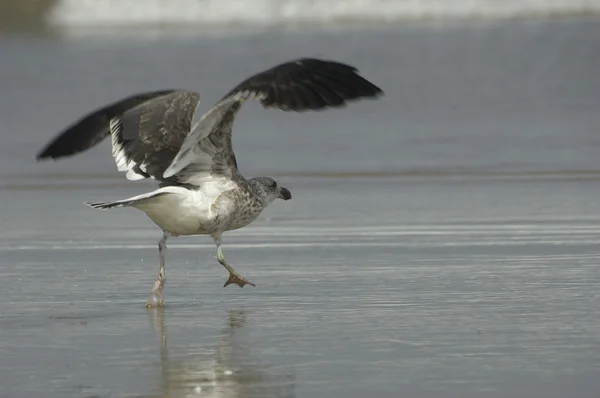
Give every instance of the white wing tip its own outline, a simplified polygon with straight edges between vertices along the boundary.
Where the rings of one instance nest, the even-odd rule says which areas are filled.
[[[131,168],[130,167],[127,171],[126,176],[127,179],[131,181],[135,181],[143,179],[147,178],[146,177],[142,175],[137,173]]]

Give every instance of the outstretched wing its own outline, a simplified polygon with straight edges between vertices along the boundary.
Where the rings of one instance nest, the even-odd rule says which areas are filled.
[[[125,171],[127,179],[134,180],[150,177],[164,182],[163,174],[178,152],[190,130],[193,117],[200,100],[200,94],[188,91],[176,91],[163,96],[154,98],[129,110],[122,115],[110,120],[110,129],[112,141],[112,152],[119,171]]]
[[[133,95],[99,109],[84,116],[59,134],[36,155],[36,160],[57,159],[63,157],[71,156],[89,149],[102,141],[110,134],[109,123],[111,119],[124,113],[128,110],[137,106],[151,99],[163,96],[171,93],[175,90],[163,90]]]
[[[357,74],[358,70],[352,66],[337,62],[307,58],[303,58],[279,65],[250,77],[239,84],[228,93],[198,121],[193,121],[191,130],[171,164],[164,173],[165,178],[177,175],[179,179],[196,185],[215,176],[224,176],[230,178],[238,171],[232,146],[232,125],[236,114],[245,100],[258,99],[265,108],[277,108],[287,111],[319,110],[327,108],[344,106],[347,101],[363,98],[378,97],[384,93],[381,89]]]
[[[200,101],[200,94],[194,92],[177,90],[165,90],[133,96],[91,113],[61,133],[38,155],[38,159],[63,157],[72,155],[90,148],[100,142],[109,135],[111,136],[112,152],[118,170],[126,172],[126,177],[131,180],[152,178],[163,181],[163,173],[175,156],[190,130],[193,116]]]

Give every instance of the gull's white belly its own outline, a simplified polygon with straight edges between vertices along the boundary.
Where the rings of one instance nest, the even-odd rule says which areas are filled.
[[[210,204],[205,200],[201,200],[199,192],[188,191],[180,193],[169,193],[151,198],[150,200],[134,205],[137,209],[144,211],[151,220],[162,229],[174,235],[186,235],[209,234],[215,221],[215,217],[212,213]]]

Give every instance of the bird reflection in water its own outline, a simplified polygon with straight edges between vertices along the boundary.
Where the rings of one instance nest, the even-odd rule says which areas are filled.
[[[194,397],[219,398],[291,398],[295,397],[293,376],[268,365],[261,365],[257,359],[252,360],[252,354],[242,339],[236,339],[236,334],[247,324],[244,310],[229,310],[226,326],[222,329],[217,347],[187,347],[185,355],[173,355],[168,346],[165,320],[166,308],[159,308],[149,312],[153,323],[161,338],[161,385],[158,392],[151,397],[174,398],[190,398]]]

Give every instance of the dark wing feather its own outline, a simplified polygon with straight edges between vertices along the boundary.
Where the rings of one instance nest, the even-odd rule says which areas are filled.
[[[109,120],[124,113],[128,110],[145,102],[151,99],[165,95],[173,92],[175,90],[163,90],[134,95],[126,98],[95,111],[85,116],[60,133],[42,150],[36,156],[36,160],[55,159],[74,155],[84,151],[96,145],[105,139],[110,134],[109,127]]]
[[[193,116],[200,99],[200,94],[181,90],[163,90],[131,96],[87,115],[61,133],[38,155],[38,159],[57,158],[73,155],[91,148],[110,135],[112,143],[112,151],[118,170],[127,172],[127,178],[131,180],[153,178],[163,181],[162,173],[170,164],[190,130]]]
[[[359,75],[354,67],[338,62],[304,58],[279,65],[249,77],[231,90],[211,109],[197,121],[192,122],[192,129],[169,167],[162,175],[166,178],[177,175],[180,180],[195,184],[217,176],[231,177],[238,171],[232,146],[231,129],[235,116],[242,103],[249,99],[258,99],[264,107],[298,112],[344,106],[348,101],[364,98],[373,98],[383,95],[382,90]]]
[[[113,154],[120,170],[128,172],[127,178],[133,179],[152,177],[158,180],[163,180],[162,174],[169,165],[179,150],[191,128],[191,123],[200,99],[200,94],[188,91],[176,91],[161,97],[152,99],[128,111],[120,117],[120,131],[113,131]],[[117,155],[120,148],[122,148],[123,156],[120,163]]]
[[[223,99],[245,92],[262,94],[260,101],[264,107],[273,107],[285,110],[294,111],[316,110],[326,108],[343,106],[346,101],[370,97],[376,97],[384,94],[381,89],[359,75],[355,67],[338,62],[309,58],[303,58],[293,61],[284,63],[252,76],[242,82],[225,95]]]

